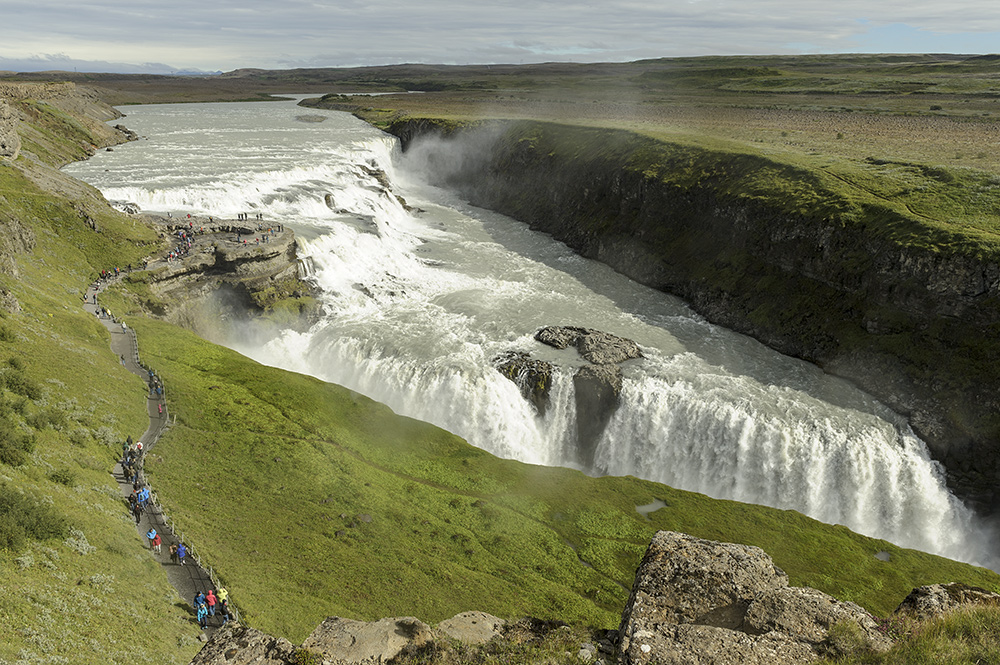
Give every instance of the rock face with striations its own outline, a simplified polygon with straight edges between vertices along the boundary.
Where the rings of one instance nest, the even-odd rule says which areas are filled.
[[[177,232],[197,228],[190,252],[149,270],[148,277],[151,290],[163,304],[151,313],[188,328],[209,339],[224,337],[226,327],[266,309],[267,298],[313,296],[311,286],[301,280],[294,233],[287,229],[273,234],[267,242],[257,242],[261,232],[251,227],[246,228],[222,221],[203,223],[202,219],[194,226],[155,216],[147,216],[148,220],[158,224],[166,230],[165,236],[175,237]],[[302,311],[306,319],[314,313]],[[245,244],[236,240],[241,237],[249,241]]]
[[[835,623],[854,622],[873,650],[885,650],[891,645],[888,639],[878,633],[874,618],[854,603],[841,602],[815,589],[789,587],[786,574],[758,547],[707,541],[679,533],[662,531],[655,534],[639,568],[619,629],[621,664],[630,665],[652,663],[698,665],[758,664],[763,665],[787,665],[810,662],[822,656],[828,629]]]

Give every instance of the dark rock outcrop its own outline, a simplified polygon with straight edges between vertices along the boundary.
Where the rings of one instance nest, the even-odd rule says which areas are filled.
[[[853,623],[871,650],[886,650],[891,642],[878,632],[875,620],[859,606],[837,600],[815,589],[789,587],[787,577],[762,550],[756,547],[702,540],[685,534],[661,531],[655,534],[637,572],[631,596],[623,612],[619,633],[620,663],[630,665],[652,663],[698,665],[756,664],[763,665],[790,665],[814,661],[826,653],[826,639],[831,625],[842,623]]]
[[[578,451],[580,463],[586,468],[593,468],[596,448],[601,435],[619,405],[623,378],[622,368],[614,364],[582,366],[573,377],[576,404]]]
[[[584,468],[593,469],[596,446],[607,424],[619,405],[624,373],[617,363],[643,357],[640,348],[634,341],[604,332],[586,328],[570,326],[551,326],[540,329],[534,336],[537,341],[560,350],[575,347],[581,356],[591,364],[578,368],[573,379],[577,418],[576,429],[578,448],[577,460]],[[533,359],[524,352],[508,352],[496,357],[493,362],[499,372],[518,385],[523,396],[536,407],[540,415],[544,415],[548,406],[553,367],[550,362]]]
[[[569,326],[552,326],[543,328],[536,333],[535,340],[558,349],[565,349],[572,346],[591,364],[578,369],[573,378],[577,421],[578,461],[584,468],[593,469],[596,446],[610,419],[619,405],[623,379],[623,373],[618,363],[642,357],[638,344],[631,340],[604,332],[586,328]]]
[[[520,352],[508,352],[493,358],[494,365],[499,372],[517,385],[525,399],[534,405],[539,414],[543,416],[548,408],[553,368],[551,363],[531,358],[528,354]]]
[[[145,277],[158,301],[151,308],[150,313],[186,327],[210,339],[224,337],[224,330],[230,323],[260,314],[272,300],[284,298],[304,298],[313,296],[313,287],[301,279],[294,234],[289,230],[273,233],[268,242],[236,242],[237,236],[251,241],[261,235],[260,231],[220,221],[205,223],[201,220],[192,226],[199,231],[193,235],[194,243],[189,252],[164,264],[152,265]],[[148,217],[172,237],[179,230],[188,231],[193,223],[178,223],[161,217]],[[308,321],[316,312],[302,311],[303,321]]]
[[[604,332],[586,328],[566,326],[554,326],[541,329],[535,335],[536,340],[558,349],[564,349],[574,345],[585,359],[594,364],[605,364],[620,363],[630,359],[642,358],[642,352],[634,341]]]

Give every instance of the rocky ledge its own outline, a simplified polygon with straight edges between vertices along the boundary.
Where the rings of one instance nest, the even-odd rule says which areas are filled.
[[[163,257],[151,261],[142,279],[147,280],[153,297],[147,305],[152,314],[183,325],[211,339],[220,324],[270,311],[278,302],[291,303],[288,308],[308,321],[315,313],[314,287],[303,281],[294,233],[285,227],[260,225],[243,222],[194,217],[181,220],[147,215],[146,220],[158,226],[167,247]]]

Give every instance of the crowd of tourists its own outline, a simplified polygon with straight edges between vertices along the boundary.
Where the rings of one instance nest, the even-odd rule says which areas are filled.
[[[208,627],[213,618],[219,616],[220,626],[225,625],[230,619],[228,592],[224,587],[220,587],[217,595],[212,588],[207,593],[197,592],[193,601],[198,622],[203,629]]]
[[[154,524],[155,512],[150,488],[144,481],[142,472],[145,449],[141,441],[135,443],[129,435],[123,443],[119,462],[123,480],[132,487],[126,499],[129,511],[138,526],[144,514],[148,514],[149,529],[145,534],[151,552],[159,556],[166,536],[157,531]],[[217,593],[210,588],[207,595],[199,592],[193,604],[199,625],[205,629],[219,616],[220,625],[225,625],[231,618],[228,594],[225,588],[220,587]],[[159,413],[163,415],[163,385],[158,375],[151,369],[147,369],[150,397],[156,399]],[[188,546],[178,539],[168,547],[171,563],[184,567],[190,552]],[[106,282],[121,276],[132,269],[130,265],[125,269],[102,270],[93,286],[96,292]],[[85,297],[83,301],[94,305],[94,311],[99,318],[116,321],[109,310],[98,304],[97,292],[91,298]],[[187,240],[191,236],[181,231],[180,239]],[[129,330],[123,320],[121,324],[123,334]],[[126,360],[124,355],[120,357],[124,365]]]

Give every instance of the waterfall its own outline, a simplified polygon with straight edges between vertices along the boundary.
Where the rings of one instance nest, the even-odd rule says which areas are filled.
[[[585,326],[636,340],[645,358],[625,362],[621,401],[597,444],[594,472],[632,475],[717,497],[790,509],[902,545],[1000,569],[987,529],[947,490],[942,471],[901,418],[845,382],[702,320],[679,300],[636,284],[512,220],[476,208],[424,183],[421,174],[399,160],[396,141],[349,116],[330,112],[325,123],[295,123],[296,106],[282,104],[131,107],[129,127],[152,137],[71,167],[74,174],[100,187],[107,198],[136,202],[144,209],[230,216],[252,210],[295,229],[309,277],[320,289],[324,316],[307,331],[260,331],[252,344],[234,336],[229,345],[256,359],[346,386],[385,403],[399,413],[436,424],[499,456],[545,465],[571,465],[576,452],[574,373],[584,361],[572,350],[556,351],[533,340],[534,332],[547,325]],[[548,407],[541,415],[493,365],[494,358],[514,351],[555,364]]]

